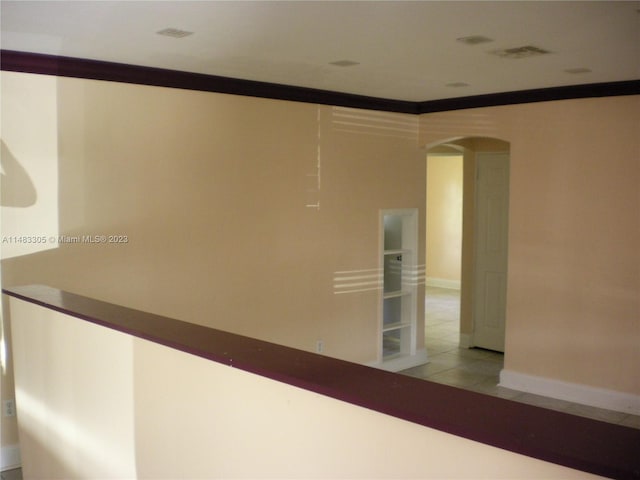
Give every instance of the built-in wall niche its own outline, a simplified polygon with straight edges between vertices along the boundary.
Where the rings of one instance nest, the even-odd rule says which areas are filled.
[[[417,351],[417,279],[418,209],[380,210],[381,262],[383,273],[383,286],[381,298],[381,310],[379,344],[379,366],[387,370],[395,371],[426,362],[426,353]]]

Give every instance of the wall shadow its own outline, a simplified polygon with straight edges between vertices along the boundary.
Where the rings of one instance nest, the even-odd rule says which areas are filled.
[[[2,170],[0,185],[0,205],[6,207],[12,207],[25,208],[34,205],[37,199],[37,193],[33,182],[28,174],[2,139],[0,158]]]

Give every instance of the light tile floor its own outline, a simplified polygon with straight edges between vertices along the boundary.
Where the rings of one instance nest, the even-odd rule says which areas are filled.
[[[514,390],[498,386],[500,372],[503,367],[503,354],[486,350],[459,348],[459,291],[433,287],[427,287],[425,341],[430,363],[399,372],[411,376],[530,404],[640,429],[640,416],[588,406]]]

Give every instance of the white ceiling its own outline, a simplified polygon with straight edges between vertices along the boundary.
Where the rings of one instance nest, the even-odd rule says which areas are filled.
[[[1,6],[2,49],[85,58],[217,75],[409,101],[421,101],[558,86],[640,79],[640,1],[286,1],[2,1]],[[488,51],[531,45],[553,52],[542,56],[516,59],[496,57]],[[161,36],[155,32],[169,27],[191,31],[195,34],[178,39]],[[480,34],[494,41],[468,46],[455,39]],[[342,68],[329,62],[351,60],[360,64]],[[566,73],[565,69],[588,68],[591,73]],[[461,82],[469,86],[450,87],[446,84]]]

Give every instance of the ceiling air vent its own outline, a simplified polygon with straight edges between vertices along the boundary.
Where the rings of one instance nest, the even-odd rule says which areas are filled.
[[[331,65],[342,67],[346,67],[358,65],[360,63],[355,61],[344,59],[346,60],[341,60],[330,62],[328,63]]]
[[[551,53],[551,52],[535,46],[528,45],[526,46],[518,47],[500,50],[496,50],[489,53],[505,58],[517,59],[521,58],[525,58],[547,54]]]
[[[564,72],[572,74],[583,74],[590,73],[593,71],[592,70],[588,68],[579,67],[577,68],[569,68],[564,70]]]
[[[467,45],[475,45],[483,43],[491,42],[494,40],[493,39],[480,35],[471,35],[473,36],[461,37],[456,39],[457,41]]]
[[[169,37],[176,38],[183,38],[187,36],[192,35],[194,32],[187,31],[175,28],[166,28],[156,32],[157,34]]]

